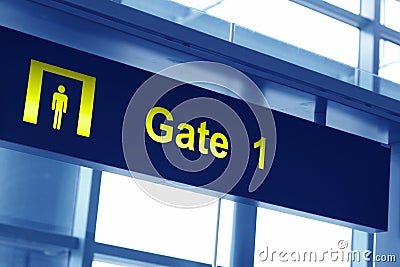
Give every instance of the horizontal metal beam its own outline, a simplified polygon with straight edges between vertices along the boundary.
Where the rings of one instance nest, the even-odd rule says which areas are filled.
[[[152,15],[106,0],[98,0],[95,5],[91,0],[32,0],[32,1],[52,8],[58,12],[59,10],[86,20],[135,36],[189,55],[193,55],[202,59],[227,64],[248,74],[257,76],[263,79],[275,82],[318,96],[400,123],[400,101],[361,88],[356,86],[301,67],[270,56],[229,42]],[[126,59],[121,58],[121,63]],[[107,57],[106,53],[102,56]]]
[[[394,30],[386,27],[385,26],[381,26],[379,31],[380,35],[381,38],[394,43],[400,46],[400,32]]]
[[[52,233],[37,230],[21,227],[4,224],[0,224],[0,244],[6,244],[10,246],[20,247],[49,252],[55,252],[59,253],[64,251],[68,251],[72,249],[77,249],[79,246],[79,242],[78,238]]]
[[[329,3],[319,0],[289,0],[298,4],[333,18],[353,26],[358,28],[362,28],[371,23],[371,20],[338,7]]]
[[[109,245],[101,243],[95,243],[94,248],[95,255],[95,259],[106,261],[118,262],[118,258],[122,262],[126,264],[131,264],[137,262],[144,262],[158,266],[190,267],[211,267],[210,264],[201,263],[167,256],[125,248]]]

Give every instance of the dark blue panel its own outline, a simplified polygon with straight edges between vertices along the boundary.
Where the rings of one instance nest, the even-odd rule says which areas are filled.
[[[129,102],[135,91],[152,73],[108,60],[23,34],[4,28],[0,28],[2,44],[0,54],[2,62],[0,101],[0,139],[63,154],[91,162],[124,169],[127,168],[123,155],[121,134],[124,115]],[[257,167],[258,154],[251,148],[249,161],[242,179],[230,192],[230,194],[258,201],[322,216],[376,229],[385,230],[387,226],[389,163],[390,150],[379,143],[273,111],[277,134],[277,148],[274,162],[266,180],[259,189],[252,193],[248,191],[251,176]],[[96,87],[91,134],[90,138],[76,135],[76,123],[80,100],[80,91],[81,83],[71,79],[48,73],[44,75],[38,125],[22,122],[30,62],[32,58],[36,60],[96,77]],[[254,118],[243,101],[190,85],[184,85],[163,98],[158,105],[171,109],[183,101],[202,96],[217,99],[231,107],[239,116],[244,123],[249,138],[252,142],[261,138]],[[193,173],[179,170],[170,165],[161,152],[161,146],[147,137],[146,143],[150,158],[162,175],[169,179],[197,186],[207,183],[223,171],[231,155],[212,164],[211,168],[203,172]],[[65,85],[69,94],[69,113],[64,119],[62,131],[52,130],[51,97],[59,84]],[[225,132],[224,128],[216,122],[208,118],[207,123],[211,132],[218,131]],[[198,152],[189,153],[185,151],[186,158],[193,159],[199,156]],[[197,128],[203,120],[199,119],[190,122]],[[139,130],[144,132],[144,116],[141,124],[137,126]],[[259,113],[264,108],[253,106]],[[225,125],[230,124],[228,117]]]

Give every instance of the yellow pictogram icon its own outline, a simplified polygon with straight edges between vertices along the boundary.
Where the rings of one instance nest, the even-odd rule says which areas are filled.
[[[77,80],[82,82],[82,88],[76,134],[81,136],[90,137],[94,97],[95,91],[96,78],[73,71],[45,63],[35,60],[31,60],[30,70],[24,110],[23,121],[34,124],[38,124],[38,118],[43,78],[44,72],[49,72],[61,76]],[[57,92],[53,93],[52,106],[52,110],[54,110],[54,115],[53,128],[59,130],[61,127],[62,114],[67,112],[67,107],[68,97],[65,93],[65,86],[60,85]]]
[[[52,110],[54,111],[53,128],[54,129],[60,130],[61,127],[62,115],[67,112],[68,97],[64,94],[65,90],[64,86],[60,85],[58,88],[58,92],[53,93],[52,106]]]

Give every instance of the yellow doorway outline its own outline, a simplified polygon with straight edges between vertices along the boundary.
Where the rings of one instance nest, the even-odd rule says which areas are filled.
[[[42,86],[43,74],[45,71],[76,80],[81,81],[82,83],[82,89],[76,135],[90,137],[91,124],[96,80],[96,78],[73,71],[45,63],[35,60],[31,60],[27,91],[24,110],[23,121],[34,124],[37,124],[41,93]]]

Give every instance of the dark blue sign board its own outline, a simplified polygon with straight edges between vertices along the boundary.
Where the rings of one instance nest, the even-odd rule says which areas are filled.
[[[2,59],[0,110],[0,139],[7,142],[19,144],[69,156],[89,163],[89,167],[102,166],[109,168],[127,169],[122,146],[122,125],[128,104],[136,89],[153,74],[149,72],[63,46],[2,27],[0,33],[2,42],[0,54]],[[312,214],[379,231],[387,229],[390,149],[376,142],[274,111],[272,111],[275,120],[277,141],[275,158],[267,178],[256,191],[249,192],[251,173],[258,169],[259,153],[252,148],[244,175],[229,194],[258,205],[269,204]],[[185,171],[174,168],[163,155],[161,145],[145,135],[145,139],[148,155],[159,173],[171,180],[200,187],[224,171],[231,155],[228,149],[226,157],[214,161],[207,170],[195,172]],[[255,119],[249,114],[247,105],[241,100],[188,84],[181,86],[160,100],[157,105],[169,111],[184,100],[201,97],[214,98],[230,106],[244,120],[249,140],[258,141],[261,133],[254,127]],[[62,117],[62,129],[58,130],[54,116],[62,97],[54,98],[56,94],[68,94],[68,111],[63,113],[61,104],[59,111]],[[36,71],[42,67],[40,103],[34,103],[38,98],[36,90],[38,79],[34,80],[32,67],[35,63]],[[220,132],[226,135],[229,143],[229,134],[217,122],[207,119],[208,132]],[[200,150],[181,150],[190,161],[200,156]],[[204,120],[199,119],[190,122],[196,131]],[[152,124],[159,125],[165,117],[155,116]],[[145,134],[145,117],[137,128]],[[197,134],[195,138],[196,145],[200,138]],[[82,101],[91,107],[82,107]],[[180,121],[178,116],[171,125]],[[65,90],[58,89],[61,83]],[[91,116],[88,124],[88,112]],[[156,134],[162,135],[156,128]],[[224,151],[219,147],[218,152]],[[52,71],[45,71],[52,67]]]

